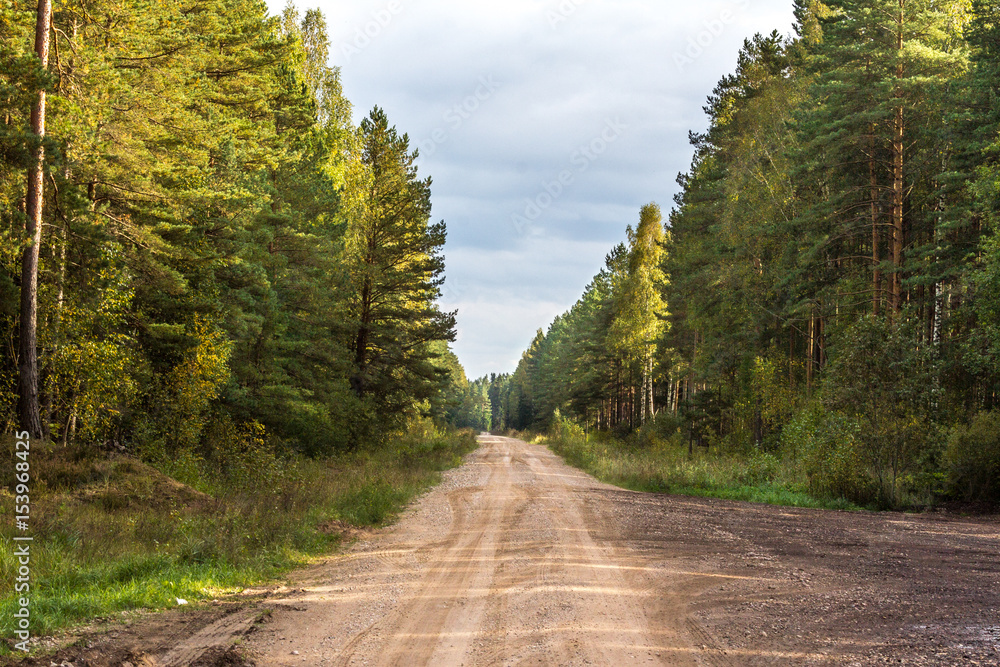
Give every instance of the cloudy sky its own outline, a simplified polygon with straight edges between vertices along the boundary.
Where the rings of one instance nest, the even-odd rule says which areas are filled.
[[[458,341],[453,345],[470,378],[512,370],[536,331],[573,305],[615,244],[624,240],[626,225],[636,223],[641,205],[656,200],[667,213],[677,188],[674,178],[690,164],[689,131],[706,127],[701,106],[719,78],[732,70],[742,40],[756,32],[792,31],[792,0],[502,0],[490,3],[461,0],[299,0],[299,8],[320,7],[330,28],[332,64],[341,67],[345,94],[353,104],[357,123],[377,104],[421,152],[420,173],[432,176],[433,216],[447,222],[445,308],[458,310]],[[285,0],[268,0],[273,14],[281,10]]]

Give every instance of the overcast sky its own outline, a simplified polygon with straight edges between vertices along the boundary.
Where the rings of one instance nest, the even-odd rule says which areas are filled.
[[[641,205],[656,200],[667,214],[677,188],[674,177],[690,165],[689,130],[704,130],[703,102],[721,76],[732,71],[742,41],[756,32],[792,31],[792,0],[504,0],[489,3],[463,0],[300,0],[299,10],[318,6],[328,19],[332,65],[341,67],[344,92],[353,105],[356,124],[377,104],[420,151],[420,175],[432,177],[433,218],[447,222],[445,308],[458,310],[458,340],[453,346],[470,377],[512,371],[537,330],[573,305],[615,244],[625,240],[625,227],[636,223]],[[279,13],[286,0],[268,0],[272,13]]]

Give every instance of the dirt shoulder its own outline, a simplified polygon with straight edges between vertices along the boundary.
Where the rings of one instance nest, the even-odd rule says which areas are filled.
[[[423,497],[392,527],[362,535],[346,552],[296,574],[287,586],[230,604],[135,618],[130,625],[81,637],[79,645],[23,664],[88,666],[123,665],[514,665],[587,664],[740,665],[819,664],[1000,665],[1000,521],[995,517],[966,519],[949,516],[834,512],[635,493],[605,485],[568,466],[543,447],[505,438],[485,437],[463,467],[445,473],[443,484]]]

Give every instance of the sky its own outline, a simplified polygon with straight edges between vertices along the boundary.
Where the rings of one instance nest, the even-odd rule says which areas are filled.
[[[470,377],[513,371],[536,331],[573,306],[615,245],[626,240],[626,225],[637,223],[641,205],[656,201],[666,217],[678,188],[675,177],[690,166],[689,130],[705,130],[704,102],[721,76],[733,71],[742,41],[757,32],[792,31],[792,0],[501,0],[494,2],[459,0],[298,0],[299,11],[318,6],[327,18],[331,42],[331,65],[340,67],[343,87],[358,124],[376,104],[419,151],[420,176],[432,176],[432,217],[447,222],[446,277],[441,303],[444,310],[458,310],[458,338],[452,346]],[[286,0],[267,0],[272,13],[279,13]]]

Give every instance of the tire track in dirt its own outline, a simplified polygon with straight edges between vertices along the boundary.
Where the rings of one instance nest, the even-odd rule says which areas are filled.
[[[496,456],[487,456],[490,473],[484,491],[474,495],[463,489],[448,493],[449,503],[456,518],[448,538],[425,548],[427,562],[431,564],[410,598],[382,623],[390,639],[380,651],[378,664],[391,665],[431,664],[435,665],[460,664],[481,624],[486,598],[484,591],[489,590],[495,568],[495,554],[510,516],[523,501],[523,494],[510,482],[510,456],[504,451],[496,462]],[[356,655],[344,656],[342,664],[351,664]]]
[[[599,482],[564,463],[544,447],[490,435],[462,466],[445,474],[443,484],[420,499],[396,524],[356,544],[345,554],[303,573],[286,595],[276,597],[272,619],[247,639],[260,665],[660,665],[718,667],[770,665],[1000,664],[1000,632],[995,630],[1000,587],[1000,523],[993,519],[831,512],[629,492]]]
[[[512,439],[487,436],[464,468],[447,473],[444,484],[424,497],[394,528],[310,573],[303,594],[288,596],[303,612],[276,609],[271,620],[249,643],[264,665],[385,665],[652,664],[697,665],[680,612],[671,616],[677,627],[651,627],[651,613],[661,610],[664,602],[657,592],[665,574],[606,540],[594,540],[593,514],[583,501],[594,488],[610,488],[569,467],[547,449]],[[353,586],[330,587],[330,581],[357,581]]]

